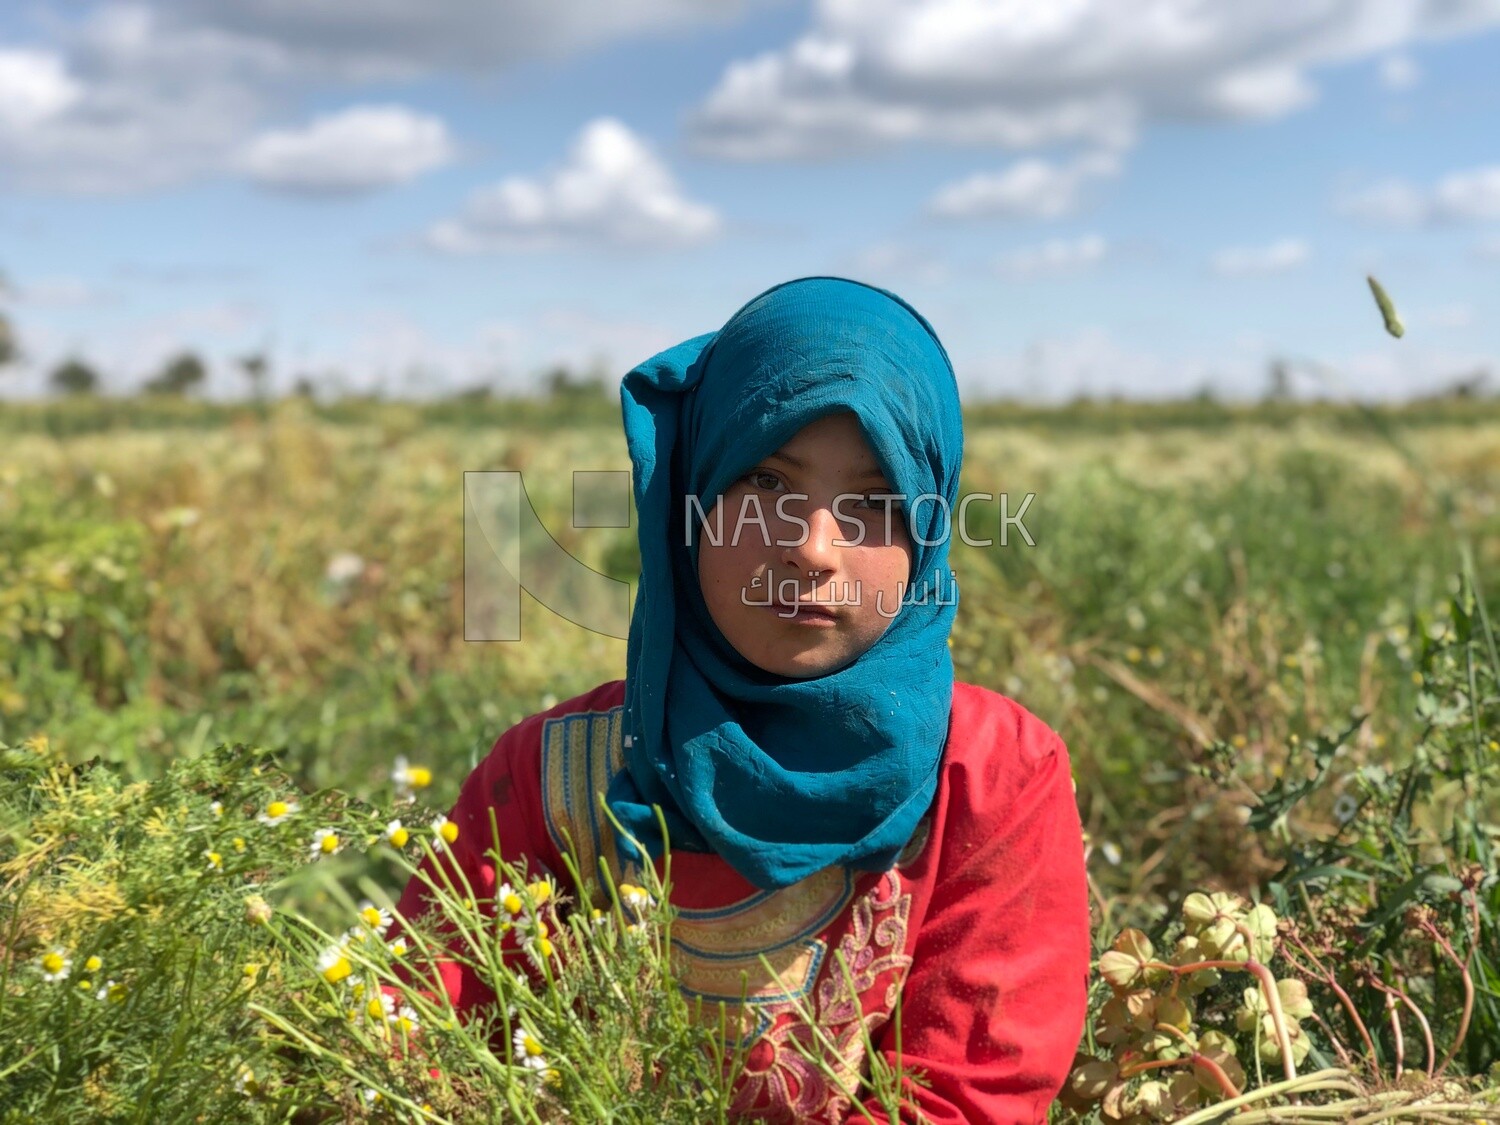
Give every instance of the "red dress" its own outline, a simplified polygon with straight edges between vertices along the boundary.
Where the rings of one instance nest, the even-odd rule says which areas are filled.
[[[890,1016],[898,995],[902,998],[902,1066],[925,1071],[928,1087],[908,1086],[910,1096],[932,1123],[1042,1123],[1070,1068],[1084,1026],[1091,946],[1081,827],[1066,748],[1057,734],[1017,702],[961,681],[955,687],[939,786],[932,807],[894,868],[881,874],[830,867],[778,892],[760,891],[715,854],[672,852],[674,936],[684,990],[732,1005],[751,1044],[734,1111],[776,1122],[841,1122],[861,1118],[844,1094],[798,1054],[790,1039],[808,1034],[793,1010],[794,997],[810,1007],[842,1056],[847,1088],[865,1064],[861,1022],[878,1050],[896,1061]],[[481,855],[491,842],[489,810],[494,808],[506,861],[549,870],[573,894],[561,856],[566,826],[582,873],[614,860],[613,830],[594,811],[593,797],[622,766],[623,681],[612,681],[515,724],[467,779],[450,817],[461,832],[452,850],[481,899],[494,893],[495,867]],[[473,972],[451,962],[441,967],[444,983],[460,1013],[494,998]],[[403,916],[424,910],[423,886],[413,878],[397,906]],[[831,951],[843,950],[858,994],[851,998]],[[741,971],[749,973],[749,1002],[739,1010]],[[874,1104],[866,1105],[876,1122],[889,1120]],[[763,952],[776,969],[774,978],[758,961]]]

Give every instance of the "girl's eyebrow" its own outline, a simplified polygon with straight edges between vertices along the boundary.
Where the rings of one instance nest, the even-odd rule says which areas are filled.
[[[767,459],[779,459],[799,470],[805,470],[806,466],[804,462],[792,455],[779,451],[768,455]],[[883,479],[885,474],[877,467],[867,466],[855,472],[855,479],[861,480],[879,478]]]

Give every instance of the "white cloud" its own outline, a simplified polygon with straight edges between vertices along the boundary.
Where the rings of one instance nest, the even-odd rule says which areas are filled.
[[[1473,324],[1475,311],[1472,305],[1462,303],[1438,307],[1418,312],[1412,319],[1417,325],[1428,325],[1436,328],[1457,329],[1467,328]]]
[[[107,303],[117,298],[117,294],[99,289],[76,277],[54,277],[16,285],[17,300],[30,306],[52,308],[79,307]]]
[[[249,133],[268,105],[269,92],[289,78],[289,58],[274,47],[211,30],[172,27],[146,6],[117,4],[100,7],[79,23],[60,26],[61,56],[66,58],[66,96],[54,94],[52,109],[45,118],[8,122],[0,116],[0,181],[39,192],[110,193],[159,187],[223,167],[231,147]]]
[[[235,0],[156,0],[159,8],[177,20],[195,26],[209,26],[276,45],[303,58],[309,67],[353,77],[406,77],[436,69],[464,68],[483,73],[521,61],[552,58],[621,38],[651,34],[704,22],[723,22],[738,16],[746,5],[740,0],[568,0],[560,4],[525,0]]]
[[[1382,60],[1379,71],[1380,81],[1384,88],[1394,91],[1403,91],[1415,87],[1421,80],[1421,70],[1408,54],[1394,54]]]
[[[1038,158],[1027,158],[1017,161],[1001,172],[976,174],[941,188],[929,203],[930,213],[946,218],[1006,217],[1011,218],[1055,218],[1072,213],[1076,209],[1081,188],[1087,180],[1117,174],[1120,160],[1112,153],[1099,153],[1062,165]]]
[[[686,198],[671,173],[636,134],[614,118],[600,118],[583,127],[563,165],[539,178],[510,177],[475,193],[457,217],[440,221],[428,231],[430,245],[454,253],[475,253],[572,245],[658,247],[684,246],[708,240],[718,233],[722,223],[714,209]]]
[[[1095,327],[1064,334],[1038,337],[1018,353],[964,356],[961,350],[954,354],[955,369],[963,373],[960,391],[972,397],[999,395],[1033,401],[1062,402],[1081,396],[1099,397],[1121,394],[1145,399],[1183,397],[1191,394],[1224,370],[1190,358],[1169,359],[1124,344],[1105,329]]]
[[[968,399],[999,395],[1034,401],[1062,402],[1081,395],[1096,397],[1119,395],[1140,399],[1183,398],[1206,387],[1229,399],[1256,399],[1267,390],[1269,364],[1279,353],[1249,340],[1242,348],[1229,343],[1198,353],[1169,354],[1137,347],[1096,326],[1062,334],[1038,337],[1019,352],[969,354],[962,339],[954,339],[950,350],[961,379],[960,390]],[[1293,364],[1290,374],[1293,395],[1303,398],[1324,397],[1368,402],[1397,401],[1442,390],[1481,371],[1496,371],[1499,357],[1481,351],[1434,348],[1403,341],[1400,347],[1328,357],[1324,364]]]
[[[67,72],[64,60],[55,52],[35,50],[0,49],[0,128],[21,129],[32,128],[64,111],[77,100],[81,92],[77,83]]]
[[[1309,76],[1317,67],[1400,49],[1414,42],[1500,24],[1500,2],[1490,0],[1317,0],[1295,5],[1245,3],[1241,0],[1062,0],[1047,4],[1000,0],[817,0],[811,28],[785,47],[732,63],[692,118],[692,132],[702,149],[734,159],[817,158],[865,147],[912,140],[1005,145],[1014,148],[1082,142],[1116,148],[1130,144],[1142,123],[1152,120],[1224,120],[1281,116],[1307,104],[1318,94]]]
[[[946,282],[952,274],[948,264],[931,251],[920,247],[894,242],[886,242],[869,247],[851,256],[847,261],[847,269],[853,276],[879,284],[889,284],[896,287],[909,283],[936,285]]]
[[[1309,250],[1304,241],[1291,238],[1284,238],[1263,246],[1243,246],[1226,248],[1214,255],[1211,263],[1213,271],[1221,276],[1230,277],[1281,273],[1305,263],[1309,256]]]
[[[1450,174],[1437,184],[1432,194],[1432,210],[1437,218],[1458,221],[1483,221],[1500,219],[1500,163],[1471,171]]]
[[[1344,214],[1376,224],[1412,226],[1440,222],[1469,223],[1500,219],[1500,163],[1470,170],[1451,173],[1429,188],[1422,188],[1403,180],[1390,178],[1336,200],[1336,208]]]
[[[452,161],[455,148],[444,120],[397,105],[356,106],[317,118],[303,128],[266,131],[252,139],[240,153],[237,163],[252,179],[266,187],[308,194],[351,194],[406,182]]]
[[[1188,114],[1231,119],[1262,119],[1279,117],[1316,101],[1317,92],[1296,64],[1272,63],[1264,66],[1252,66],[1220,75],[1205,84],[1200,106],[1186,107]]]
[[[1098,265],[1106,256],[1108,248],[1104,237],[1092,233],[1075,239],[1053,239],[1035,247],[1024,248],[1003,256],[996,263],[997,271],[1003,276],[1020,279],[1062,276],[1083,271]]]
[[[1374,224],[1404,226],[1420,224],[1428,217],[1429,205],[1423,193],[1413,185],[1398,179],[1390,178],[1378,182],[1368,187],[1346,195],[1336,202],[1336,209],[1346,215]]]
[[[115,193],[148,190],[237,169],[248,144],[310,91],[416,78],[461,67],[483,77],[520,62],[551,59],[615,39],[733,18],[754,0],[574,0],[552,4],[518,0],[101,0],[88,5],[42,0],[42,25],[51,39],[45,48],[0,50],[0,184],[43,193]],[[390,170],[393,162],[376,158],[371,173]],[[321,184],[331,177],[314,173],[307,181]]]
[[[574,372],[601,372],[607,380],[617,380],[629,367],[692,333],[691,325],[670,326],[599,313],[583,307],[549,306],[530,311],[524,318],[486,320],[458,334],[441,333],[400,307],[366,309],[343,317],[333,326],[338,336],[292,354],[271,356],[278,386],[289,387],[298,374],[310,373],[316,383],[334,391],[377,392],[404,397],[433,397],[484,384],[509,393],[537,389],[545,372],[560,366]]]

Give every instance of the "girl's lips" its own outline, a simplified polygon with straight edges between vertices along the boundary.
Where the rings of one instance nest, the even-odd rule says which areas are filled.
[[[831,608],[820,606],[814,603],[778,603],[765,607],[784,620],[809,624],[826,622],[832,624],[838,617]]]

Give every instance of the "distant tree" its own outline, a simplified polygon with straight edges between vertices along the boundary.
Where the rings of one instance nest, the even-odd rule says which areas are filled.
[[[70,358],[57,366],[52,372],[49,378],[50,385],[54,392],[67,395],[84,395],[96,393],[100,381],[97,372],[83,360],[76,358]]]
[[[565,366],[557,366],[550,370],[543,380],[549,397],[556,399],[571,399],[601,397],[606,393],[606,385],[602,375],[576,376]]]
[[[252,397],[258,400],[264,397],[265,385],[269,370],[269,361],[263,353],[255,353],[242,357],[238,362],[250,383]]]
[[[184,352],[169,360],[158,375],[146,383],[144,388],[148,393],[182,395],[202,384],[206,377],[206,369],[202,360],[193,352]]]
[[[19,350],[11,323],[4,313],[0,311],[0,368],[13,362],[18,358]],[[0,298],[6,296],[9,291],[9,285],[4,275],[0,273]]]
[[[1289,365],[1285,359],[1273,358],[1268,365],[1265,401],[1285,401],[1291,397],[1291,373]]]
[[[295,381],[293,389],[294,395],[307,399],[311,399],[315,397],[315,390],[313,382],[310,377],[304,375],[298,377]]]
[[[481,403],[489,401],[493,396],[493,389],[488,383],[480,383],[455,391],[451,397],[454,401],[472,403]]]
[[[1447,395],[1454,398],[1467,399],[1480,397],[1483,393],[1485,386],[1489,380],[1489,372],[1483,368],[1479,368],[1467,376],[1463,376],[1453,379],[1446,388]]]

